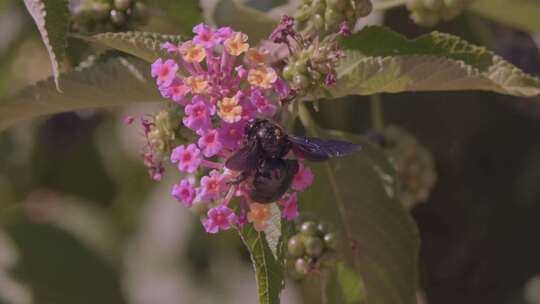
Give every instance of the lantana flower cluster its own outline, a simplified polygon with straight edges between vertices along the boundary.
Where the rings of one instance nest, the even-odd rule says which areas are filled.
[[[224,164],[227,158],[242,147],[247,123],[256,118],[269,118],[275,115],[279,109],[282,100],[286,100],[291,93],[288,85],[269,64],[270,57],[266,50],[250,46],[247,35],[227,27],[214,29],[205,24],[199,24],[192,29],[195,34],[193,39],[179,44],[165,43],[162,47],[170,53],[170,58],[159,58],[152,64],[151,71],[162,95],[183,107],[184,113],[180,123],[197,134],[196,142],[180,145],[172,149],[169,160],[186,176],[172,188],[172,195],[185,206],[191,208],[195,203],[207,204],[208,212],[202,223],[207,233],[214,233],[251,222],[257,230],[264,230],[271,215],[270,204],[263,204],[252,201],[245,191],[245,182],[236,184],[230,182],[241,173],[226,168]],[[298,216],[297,193],[305,190],[313,182],[313,175],[310,169],[301,164],[290,189],[277,203],[281,206],[282,217],[291,220]],[[231,202],[235,198],[239,198],[239,204],[232,206]]]

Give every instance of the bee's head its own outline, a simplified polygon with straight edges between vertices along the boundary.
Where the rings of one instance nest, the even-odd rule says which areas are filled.
[[[290,147],[287,139],[287,135],[281,127],[275,123],[265,119],[256,119],[248,124],[246,128],[246,140],[257,140],[261,148],[266,155],[270,157],[277,158],[282,157],[289,151]]]

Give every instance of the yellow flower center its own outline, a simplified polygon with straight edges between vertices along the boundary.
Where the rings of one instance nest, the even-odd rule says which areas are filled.
[[[267,204],[251,203],[249,207],[250,207],[250,211],[249,211],[247,216],[249,222],[253,223],[255,229],[259,231],[263,230],[266,228],[268,220],[271,218],[271,214],[270,205]]]
[[[251,69],[248,74],[248,81],[251,85],[260,87],[266,89],[271,88],[273,83],[277,80],[277,74],[272,68],[268,67],[256,67],[258,68]]]
[[[246,56],[246,60],[250,63],[254,65],[265,65],[268,63],[269,59],[268,52],[254,48],[249,48],[251,49],[248,49],[245,56]]]
[[[190,42],[185,42],[182,46],[180,50],[182,55],[182,57],[185,61],[190,63],[197,62],[201,62],[205,59],[206,55],[206,51],[203,47],[199,45],[195,45]]]
[[[248,42],[247,44],[248,36],[242,33],[236,32],[238,33],[233,34],[232,37],[228,38],[224,43],[225,48],[228,53],[234,56],[238,56],[247,51],[249,47],[249,46]]]
[[[240,106],[237,97],[224,97],[218,104],[218,114],[224,121],[228,123],[232,123],[240,121],[242,114],[242,106]]]
[[[185,79],[186,86],[187,85],[188,85],[193,93],[200,94],[206,93],[206,90],[208,86],[208,81],[203,78],[205,77],[199,76],[190,76]]]

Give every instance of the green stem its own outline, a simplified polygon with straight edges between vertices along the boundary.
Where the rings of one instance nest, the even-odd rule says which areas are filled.
[[[387,10],[405,5],[406,1],[407,0],[385,0],[383,1],[379,1],[374,3],[373,5],[374,5],[373,9],[376,10]]]
[[[371,108],[371,118],[372,128],[376,131],[382,131],[384,128],[384,118],[382,100],[380,95],[379,94],[375,94],[371,96],[370,106]]]

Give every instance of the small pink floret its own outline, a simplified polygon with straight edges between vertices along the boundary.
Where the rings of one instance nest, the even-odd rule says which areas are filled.
[[[207,233],[215,234],[221,230],[227,230],[237,223],[237,217],[234,212],[230,208],[223,206],[217,206],[219,207],[212,208],[208,211],[207,218],[202,220],[202,223]]]
[[[181,171],[191,173],[195,172],[198,168],[202,161],[201,155],[200,151],[195,144],[191,144],[187,146],[182,145],[177,147],[172,151],[171,156],[171,162],[176,163],[178,162],[178,169]]]
[[[292,185],[292,189],[302,192],[303,191],[313,183],[314,176],[310,168],[305,167],[304,164],[300,163],[299,169],[297,173],[293,179]]]
[[[188,208],[192,207],[192,206],[196,193],[195,189],[192,183],[186,179],[183,179],[179,184],[175,184],[171,193],[173,197],[174,197],[186,207]]]

